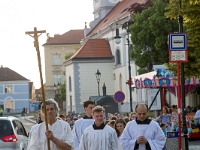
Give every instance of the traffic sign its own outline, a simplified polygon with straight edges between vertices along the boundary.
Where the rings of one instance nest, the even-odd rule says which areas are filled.
[[[188,60],[188,51],[169,51],[169,61],[172,62],[187,62]]]
[[[170,33],[168,37],[169,37],[169,50],[179,51],[183,50],[181,51],[186,51],[187,49],[187,44],[186,33]]]
[[[125,98],[125,94],[121,91],[117,91],[114,95],[114,100],[119,103],[123,102]]]

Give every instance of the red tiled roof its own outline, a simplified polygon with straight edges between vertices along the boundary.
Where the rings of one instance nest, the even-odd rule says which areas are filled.
[[[109,42],[105,39],[90,39],[83,45],[82,46],[69,60],[78,58],[113,58],[112,52],[111,51]]]
[[[48,41],[44,44],[42,45],[53,45],[68,44],[79,44],[82,38],[83,40],[84,36],[84,30],[82,29],[78,30],[71,30],[61,35],[54,35],[54,37],[49,37]]]
[[[1,67],[0,68],[0,81],[12,81],[25,80],[29,80],[27,79],[14,71],[6,67],[5,68]]]
[[[130,10],[131,6],[136,7],[138,2],[138,4],[145,4],[146,2],[146,5],[150,5],[150,0],[125,0],[121,1],[117,4],[116,5],[107,15],[104,19],[101,20],[87,36],[88,36],[92,35],[96,33],[100,30],[104,28],[110,24],[111,24],[119,19],[129,15],[130,13],[129,8]],[[141,7],[137,7],[137,9],[143,9],[142,5]],[[139,10],[134,10],[137,11]]]

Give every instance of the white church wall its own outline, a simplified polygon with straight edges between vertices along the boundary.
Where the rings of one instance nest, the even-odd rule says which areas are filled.
[[[74,66],[72,63],[70,66],[69,64],[66,68],[66,109],[67,111],[71,110],[70,105],[70,95],[72,98],[72,103],[73,105],[74,91],[75,93],[74,88],[74,71],[73,66]],[[69,77],[71,77],[71,91],[69,91]]]
[[[113,79],[114,81],[113,68],[113,63],[80,63],[79,66],[79,81],[80,97],[81,103],[86,100],[88,100],[90,96],[98,96],[98,85],[97,80],[95,74],[97,72],[97,68],[101,74],[100,83],[99,81],[100,96],[104,95],[103,94],[102,88],[105,81],[106,90],[106,94],[109,95],[113,95],[114,93],[114,84]]]

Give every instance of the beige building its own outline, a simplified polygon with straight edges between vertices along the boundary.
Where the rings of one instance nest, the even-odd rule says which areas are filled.
[[[81,47],[80,44],[81,39],[84,37],[84,30],[71,30],[61,35],[54,35],[54,37],[50,37],[47,33],[47,40],[45,44],[43,44],[44,49],[45,65],[45,75],[46,79],[45,88],[45,97],[46,99],[51,98],[55,98],[55,95],[59,92],[58,90],[56,94],[54,90],[54,85],[63,84],[65,83],[65,67],[63,66],[63,62],[66,61],[66,56],[68,56],[68,57],[75,52]]]

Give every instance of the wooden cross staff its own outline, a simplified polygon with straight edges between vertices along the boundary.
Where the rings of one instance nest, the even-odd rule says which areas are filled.
[[[42,33],[46,33],[46,31],[45,30],[37,31],[37,29],[38,28],[34,27],[34,31],[25,32],[25,34],[27,34],[34,38],[34,47],[36,48],[38,61],[38,65],[40,74],[40,78],[42,91],[42,97],[44,109],[45,120],[46,130],[48,130],[48,126],[47,117],[46,117],[47,115],[46,108],[45,95],[44,90],[43,79],[41,65],[41,60],[39,48],[38,38]],[[49,150],[50,150],[50,143],[49,139],[47,139],[48,149]],[[39,32],[39,36],[38,34]]]

